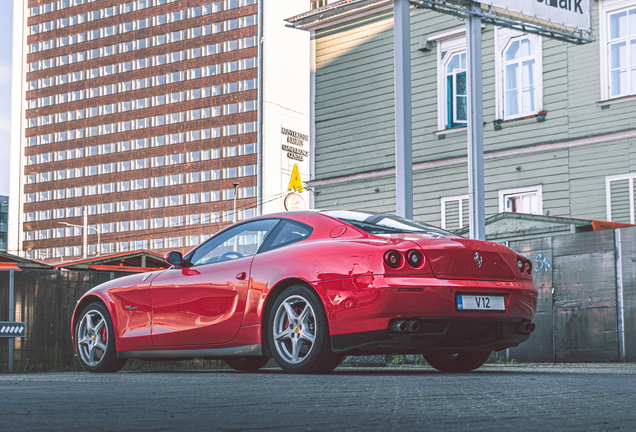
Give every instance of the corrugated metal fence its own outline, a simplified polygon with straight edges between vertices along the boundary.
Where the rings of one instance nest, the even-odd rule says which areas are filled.
[[[510,349],[508,355],[518,361],[551,362],[636,361],[636,226],[617,230],[608,230],[580,233],[562,236],[511,242],[509,246],[532,260],[534,267],[534,280],[539,292],[537,312],[535,319],[537,328],[528,341],[518,347]]]
[[[512,242],[508,245],[532,260],[535,284],[539,290],[538,306],[535,321],[537,328],[528,341],[508,351],[508,356],[518,361],[545,362],[636,361],[636,227],[617,230],[607,230]],[[28,337],[15,340],[15,355],[16,369],[39,370],[48,367],[67,367],[72,364],[73,354],[70,338],[69,323],[74,306],[83,293],[99,283],[126,274],[101,272],[75,272],[44,270],[15,271],[16,321],[26,321]],[[0,274],[0,321],[8,319],[8,299],[9,273],[3,270]],[[8,339],[2,338],[0,342],[0,370],[6,370]]]

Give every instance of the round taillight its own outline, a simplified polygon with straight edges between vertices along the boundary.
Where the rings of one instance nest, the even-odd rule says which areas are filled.
[[[520,272],[522,273],[526,273],[530,275],[532,272],[532,268],[533,268],[532,264],[530,260],[522,256],[518,256],[517,259],[518,259],[517,264]]]
[[[524,262],[524,269],[526,273],[531,274],[532,270],[532,264],[530,260],[526,259]]]
[[[522,256],[517,256],[517,265],[520,272],[522,273],[526,272],[526,262],[530,262],[527,259]]]
[[[422,253],[416,250],[409,250],[406,257],[407,261],[411,267],[417,268],[421,266],[423,261],[423,257]]]
[[[402,258],[399,252],[392,250],[385,253],[384,258],[386,265],[394,269],[398,268],[401,264]]]

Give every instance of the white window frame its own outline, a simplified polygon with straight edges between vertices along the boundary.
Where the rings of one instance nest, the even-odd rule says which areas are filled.
[[[523,194],[533,192],[537,192],[538,201],[538,205],[537,214],[542,215],[543,213],[543,204],[542,185],[540,184],[535,186],[515,188],[505,189],[501,189],[498,191],[499,201],[499,212],[502,213],[506,212],[505,197],[509,195],[518,194]]]
[[[600,73],[601,89],[601,100],[606,100],[630,97],[629,99],[636,99],[636,88],[631,89],[631,93],[612,96],[610,91],[611,79],[609,71],[610,64],[609,49],[608,45],[609,41],[609,15],[624,10],[633,9],[636,5],[633,0],[606,0],[598,2],[599,6],[599,27],[600,65],[601,69]],[[630,51],[628,46],[627,51]]]
[[[629,180],[629,195],[630,217],[630,224],[636,224],[635,211],[634,188],[634,180],[636,177],[636,173],[629,174],[620,175],[612,176],[607,176],[605,181],[606,185],[606,217],[608,222],[612,222],[611,194],[611,188],[610,184],[612,181]]]
[[[459,222],[460,224],[459,229],[467,224],[463,224],[463,213],[461,210],[463,201],[469,201],[469,194],[461,194],[463,195],[458,195],[442,197],[440,198],[441,210],[441,229],[456,229],[454,228],[446,228],[446,203],[450,201],[459,201],[460,206],[459,217]]]
[[[526,34],[512,29],[495,27],[496,52],[495,58],[496,98],[496,110],[498,119],[508,120],[537,114],[543,110],[543,79],[542,46],[542,39],[540,35]],[[535,53],[534,57],[535,61],[535,110],[528,112],[523,112],[513,115],[507,115],[505,111],[506,106],[505,101],[506,94],[505,87],[505,51],[513,41],[528,39],[534,44],[535,49]]]
[[[446,62],[451,56],[462,52],[466,52],[466,46],[465,27],[464,25],[427,35],[426,40],[437,43],[437,64],[438,84],[437,88],[438,120],[438,131],[457,130],[466,130],[466,126],[451,128],[447,127],[447,103],[446,96],[447,92],[446,77]]]

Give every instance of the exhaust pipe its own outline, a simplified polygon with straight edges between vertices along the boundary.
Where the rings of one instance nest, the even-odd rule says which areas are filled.
[[[536,326],[534,323],[530,322],[521,322],[517,327],[517,332],[523,334],[529,334],[533,332],[535,330]]]
[[[420,326],[420,325],[419,321],[409,321],[408,324],[408,331],[411,332],[416,332],[419,330]]]
[[[389,330],[396,332],[406,332],[409,326],[407,321],[403,320],[396,320],[391,323],[389,327]]]

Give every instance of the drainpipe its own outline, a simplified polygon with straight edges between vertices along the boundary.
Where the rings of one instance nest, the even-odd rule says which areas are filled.
[[[626,357],[625,342],[625,333],[624,300],[623,278],[622,259],[621,229],[614,229],[615,239],[615,255],[616,277],[616,295],[617,317],[618,353],[620,362],[624,362]]]
[[[258,104],[257,119],[257,141],[256,145],[257,157],[257,202],[256,215],[261,215],[263,211],[263,176],[264,172],[263,167],[263,108],[264,104],[263,97],[263,50],[264,34],[263,30],[264,24],[264,0],[258,1],[258,77],[257,82],[258,86],[257,93]]]

